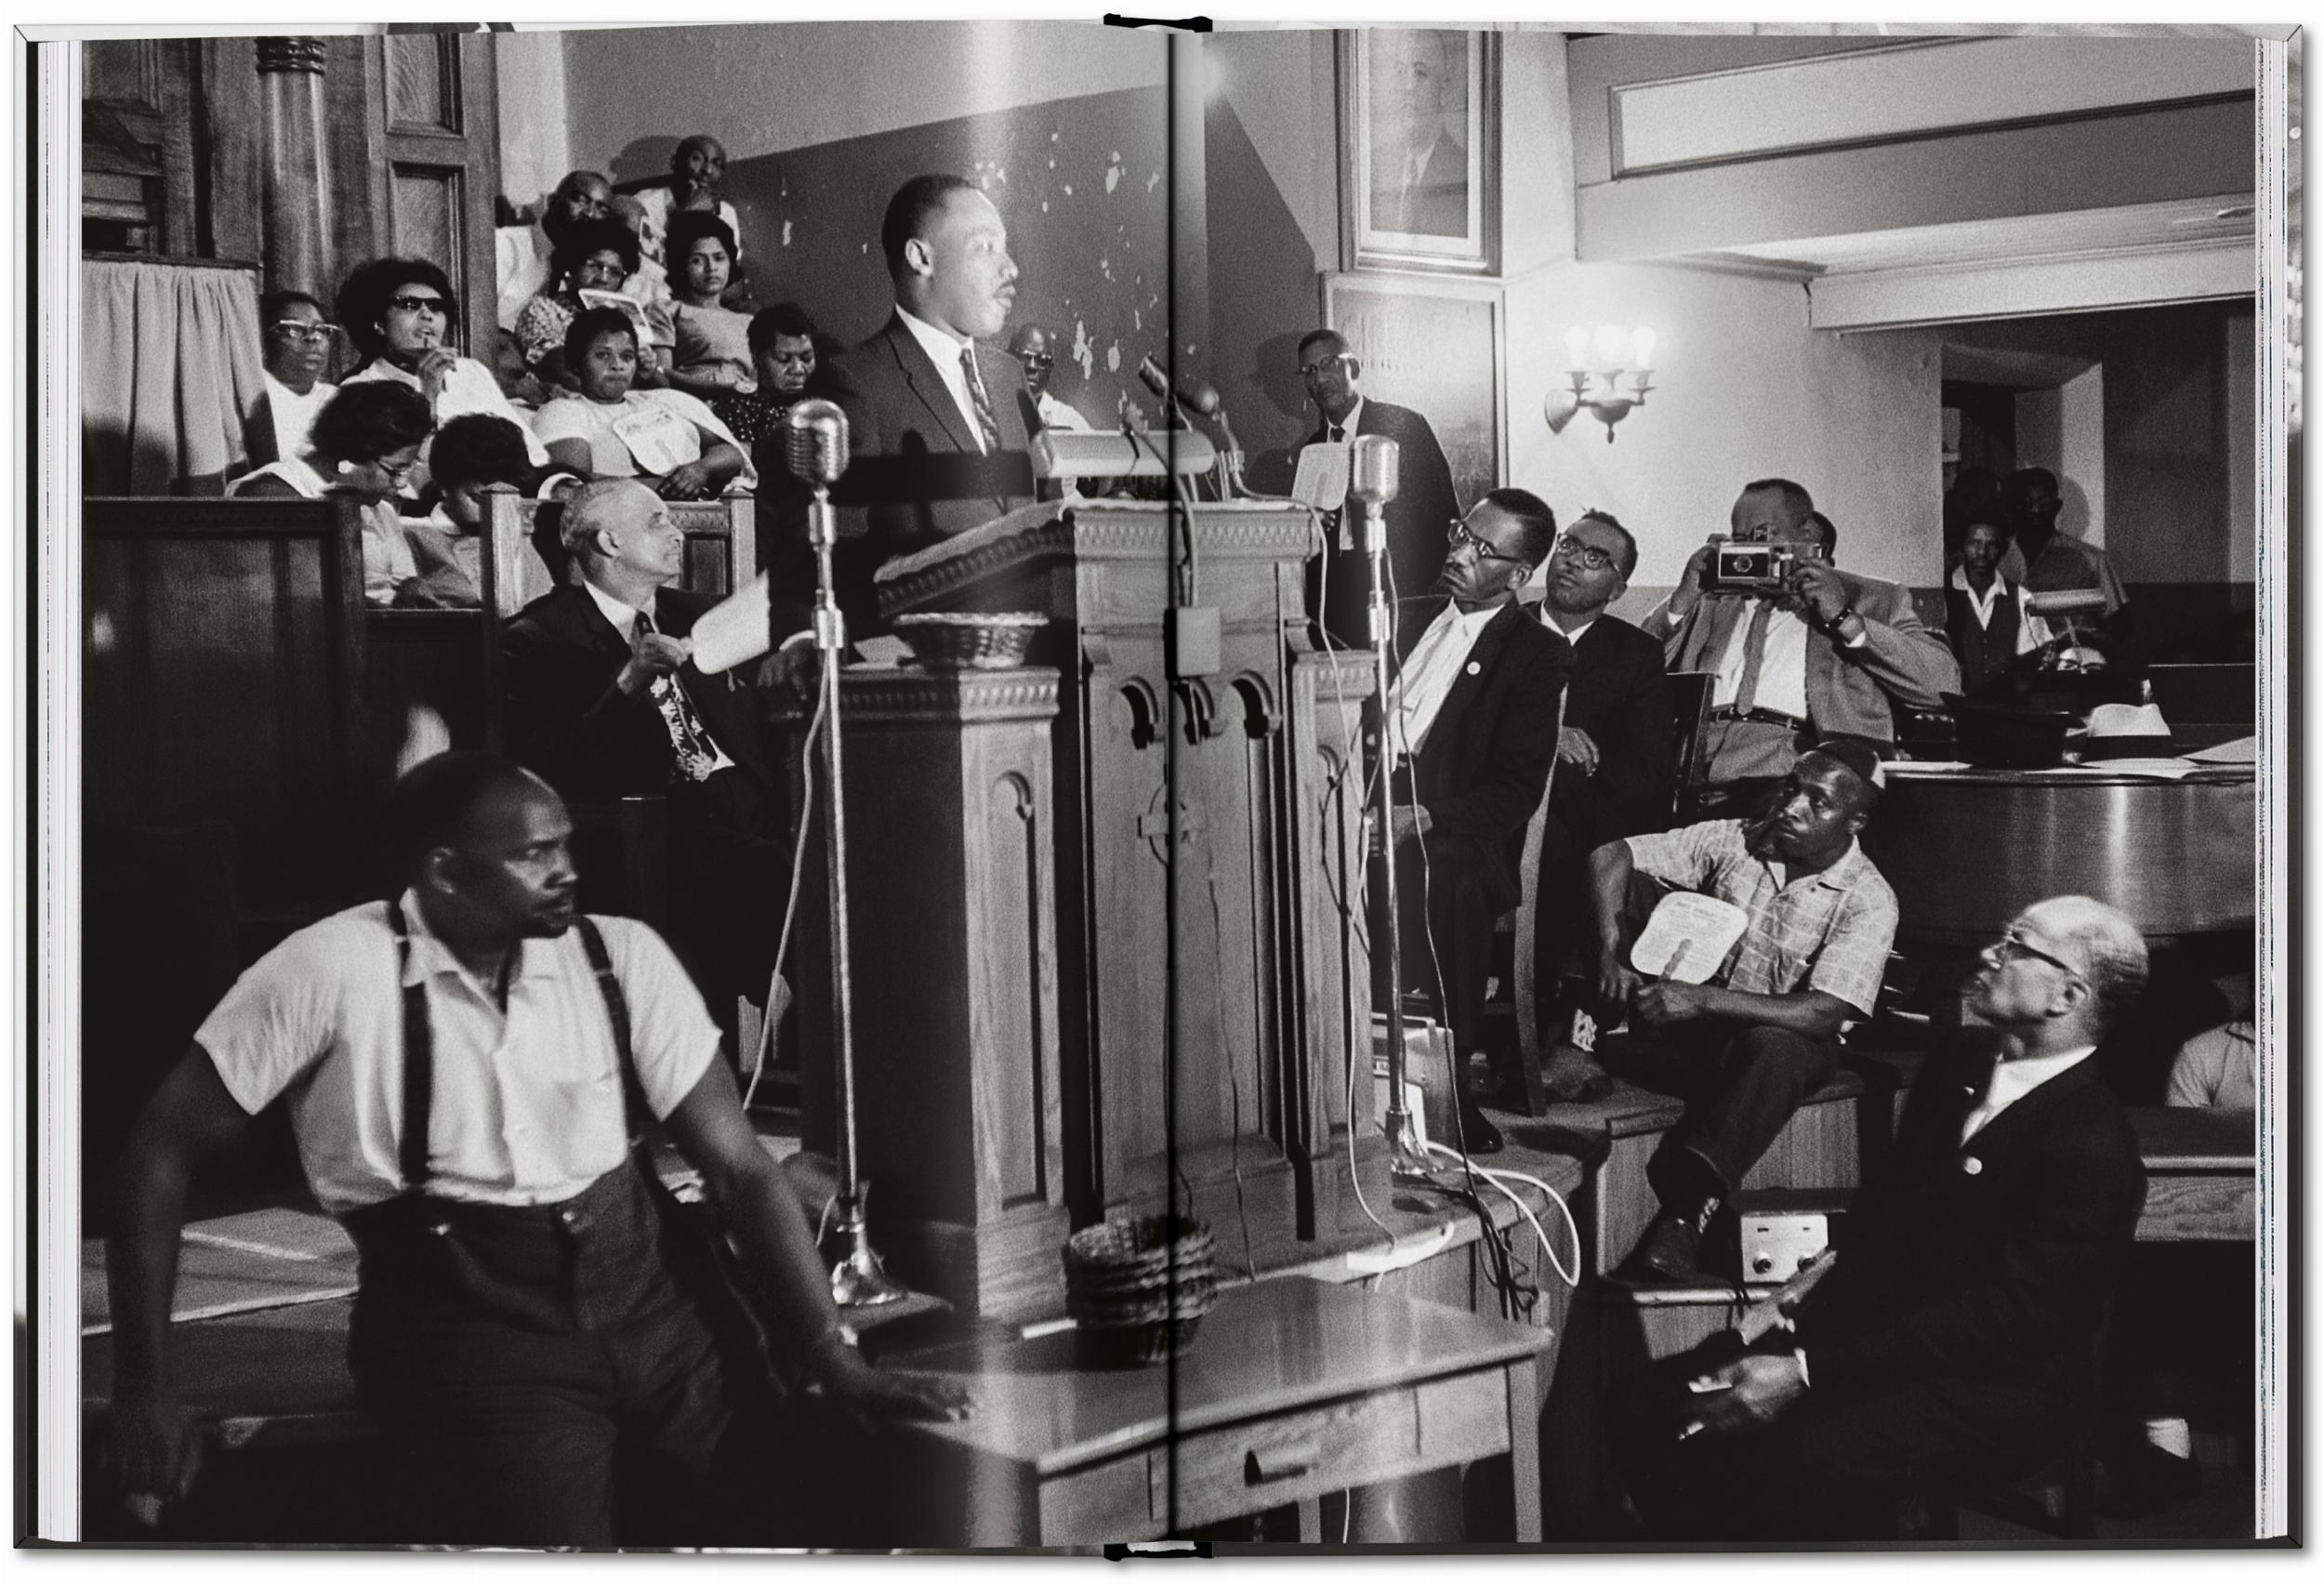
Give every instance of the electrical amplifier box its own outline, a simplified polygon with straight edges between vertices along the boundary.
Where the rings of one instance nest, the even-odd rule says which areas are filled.
[[[1853,1191],[1827,1189],[1782,1190],[1749,1190],[1734,1195],[1728,1204],[1736,1218],[1736,1272],[1746,1283],[1779,1283],[1790,1277],[1832,1244]]]
[[[1451,1031],[1430,1020],[1406,1012],[1404,1027],[1406,1060],[1406,1108],[1412,1116],[1421,1143],[1433,1139],[1449,1144],[1458,1138],[1449,1097]],[[1386,1018],[1376,1014],[1371,1021],[1374,1087],[1373,1119],[1383,1126],[1390,1097]]]

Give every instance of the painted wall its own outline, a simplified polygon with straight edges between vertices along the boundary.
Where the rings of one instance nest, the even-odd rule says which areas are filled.
[[[531,210],[572,167],[565,51],[568,35],[561,32],[522,32],[503,34],[496,39],[495,52],[499,134],[501,194],[514,210]]]
[[[571,32],[563,35],[573,160],[578,165],[611,171],[616,180],[660,176],[678,139],[698,130],[720,135],[733,161],[1083,96],[1162,86],[1167,50],[1158,35],[1081,22],[818,22]]]

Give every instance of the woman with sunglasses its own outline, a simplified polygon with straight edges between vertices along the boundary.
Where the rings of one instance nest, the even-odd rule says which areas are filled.
[[[442,270],[422,259],[385,258],[357,267],[340,289],[337,304],[338,323],[365,362],[341,383],[347,387],[379,381],[396,383],[418,393],[430,407],[433,427],[467,414],[484,413],[514,422],[525,433],[529,458],[535,467],[546,467],[548,455],[485,364],[457,354],[453,338],[460,305]],[[416,497],[426,480],[426,446],[402,494]]]
[[[414,390],[394,382],[370,381],[339,390],[316,417],[302,455],[271,463],[229,485],[228,494],[246,497],[321,499],[334,494],[350,495],[362,502],[365,600],[375,605],[431,605],[439,602],[425,590],[395,501],[416,469],[421,449],[434,428],[426,400]]]

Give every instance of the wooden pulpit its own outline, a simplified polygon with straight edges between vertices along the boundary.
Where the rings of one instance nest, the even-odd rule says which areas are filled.
[[[1050,618],[1023,670],[952,674],[857,667],[843,679],[860,1133],[873,1238],[904,1277],[986,1313],[1016,1315],[1062,1308],[1058,1247],[1070,1224],[1161,1208],[1166,1191],[1220,1229],[1222,1256],[1238,1256],[1237,1214],[1274,1228],[1337,1226],[1352,1167],[1349,1111],[1370,1112],[1369,977],[1360,921],[1361,711],[1370,675],[1366,655],[1316,653],[1306,638],[1301,581],[1311,532],[1305,508],[1244,502],[1188,508],[1195,604],[1218,612],[1217,669],[1173,680],[1166,667],[1169,507],[1107,500],[1018,515],[881,570],[882,617],[917,610],[1039,611]],[[803,1095],[810,1144],[831,1138],[827,972],[818,881],[799,906]],[[1172,894],[1166,743],[1176,691],[1180,846]]]

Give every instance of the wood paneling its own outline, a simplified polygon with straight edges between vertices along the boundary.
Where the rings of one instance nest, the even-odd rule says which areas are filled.
[[[456,35],[447,34],[389,34],[381,40],[387,97],[387,126],[390,133],[444,132],[457,134],[462,130],[460,117],[460,67]]]
[[[457,167],[446,167],[397,161],[392,165],[390,184],[390,249],[395,255],[443,262],[460,257],[465,251],[467,220],[463,172]]]

